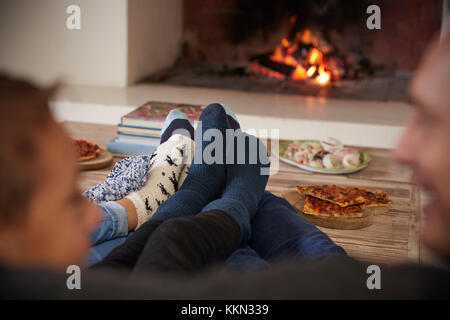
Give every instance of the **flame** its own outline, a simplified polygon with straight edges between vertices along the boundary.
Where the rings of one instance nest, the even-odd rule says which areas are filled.
[[[310,44],[311,42],[311,33],[309,29],[305,29],[302,34],[301,32],[300,35],[301,33],[300,41],[304,43],[305,44]]]
[[[283,47],[287,48],[290,47],[290,42],[285,38],[283,38],[281,42],[283,46]]]
[[[325,85],[329,83],[330,79],[330,74],[327,72],[325,72],[316,77],[315,81],[319,84],[321,85]]]
[[[326,72],[325,71],[325,66],[324,65],[320,65],[318,70],[319,74]]]
[[[311,66],[306,73],[306,74],[310,79],[313,76],[317,68],[315,67],[317,66]]]
[[[301,80],[305,79],[306,73],[306,71],[302,66],[298,65],[297,66],[291,77],[296,80]]]
[[[339,72],[337,68],[335,60],[329,57],[330,48],[324,45],[318,46],[319,39],[313,36],[309,28],[296,33],[294,39],[283,38],[270,57],[270,60],[290,66],[295,67],[290,77],[295,80],[300,81],[310,78],[316,85],[326,85],[330,83],[332,79],[339,79]],[[285,78],[286,75],[269,69],[256,63],[251,66],[261,73],[268,76],[278,78]],[[294,24],[297,17],[292,16],[289,21]]]
[[[288,65],[295,66],[299,65],[298,64],[298,63],[295,58],[294,58],[290,55],[289,55],[284,58],[284,63]]]
[[[273,54],[270,58],[272,60],[278,62],[283,62],[284,59],[281,46],[277,46]]]
[[[318,70],[319,75],[315,78],[315,82],[320,85],[325,85],[329,83],[330,82],[331,76],[329,72],[325,71],[325,66],[323,65],[321,65]]]
[[[310,51],[308,59],[308,62],[313,65],[316,64],[320,64],[322,60],[322,56],[321,52],[317,49],[316,48],[312,48]]]

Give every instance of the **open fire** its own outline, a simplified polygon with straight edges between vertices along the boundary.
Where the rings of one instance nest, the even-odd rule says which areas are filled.
[[[273,53],[256,57],[252,64],[252,69],[264,75],[277,78],[288,78],[299,81],[306,81],[323,86],[327,85],[332,81],[336,80],[345,73],[345,62],[338,56],[334,54],[334,50],[323,40],[313,35],[309,29],[304,30],[296,33],[293,39],[282,38],[281,42],[275,49]]]

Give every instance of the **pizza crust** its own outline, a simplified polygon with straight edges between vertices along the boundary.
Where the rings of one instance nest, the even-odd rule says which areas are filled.
[[[78,162],[83,161],[91,160],[92,159],[96,158],[98,154],[94,154],[96,155],[82,156],[78,157],[77,160]]]

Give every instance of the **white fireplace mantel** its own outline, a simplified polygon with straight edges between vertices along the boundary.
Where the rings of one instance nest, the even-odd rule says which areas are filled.
[[[85,86],[65,86],[51,105],[58,121],[75,121],[118,125],[121,116],[147,101],[152,100],[206,105],[213,102],[219,102],[228,105],[237,115],[243,129],[279,129],[280,139],[321,139],[329,136],[338,138],[346,144],[351,145],[385,148],[393,148],[404,126],[412,107],[408,103],[375,101],[331,99],[274,94],[215,89],[148,84],[125,88]]]

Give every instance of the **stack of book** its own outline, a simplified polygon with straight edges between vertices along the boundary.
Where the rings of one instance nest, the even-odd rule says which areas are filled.
[[[178,109],[186,114],[192,125],[198,119],[203,108],[199,105],[178,104],[163,102],[150,101],[123,116],[118,126],[117,136],[107,144],[107,150],[115,154],[126,155],[149,155],[160,145],[161,131],[164,121],[169,113],[173,109]]]

